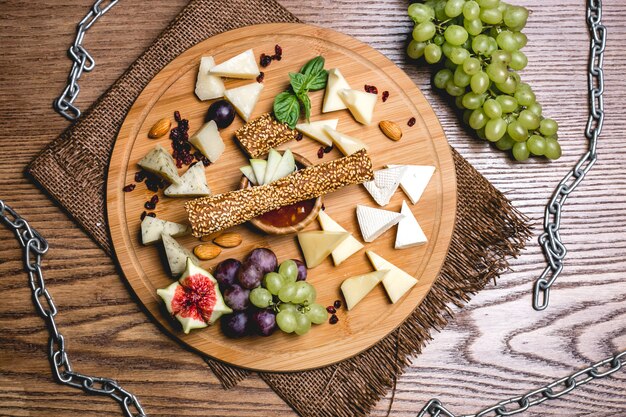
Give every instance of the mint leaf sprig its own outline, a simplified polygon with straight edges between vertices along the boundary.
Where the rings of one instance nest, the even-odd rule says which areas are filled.
[[[302,67],[298,73],[289,73],[290,83],[290,88],[276,96],[273,105],[274,116],[280,121],[286,123],[293,129],[300,117],[301,111],[301,107],[304,111],[306,120],[309,121],[311,109],[311,101],[308,95],[309,91],[316,91],[326,87],[328,72],[324,69],[325,59],[321,56],[317,56],[309,61]]]

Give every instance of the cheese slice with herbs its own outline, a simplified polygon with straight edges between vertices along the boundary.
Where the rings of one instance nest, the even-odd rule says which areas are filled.
[[[281,154],[276,150],[272,148],[269,152],[267,160],[267,164],[263,180],[263,184],[267,184],[271,182],[275,172],[282,158]]]
[[[357,240],[351,233],[350,236],[332,251],[331,254],[335,266],[339,265],[344,261],[355,253],[362,249],[365,246]],[[318,216],[318,220],[322,229],[328,232],[348,232],[337,223],[323,210],[321,210]]]
[[[358,139],[344,134],[330,127],[325,127],[324,130],[328,135],[331,139],[333,144],[346,156],[353,154],[362,149],[368,150],[368,147],[365,143]]]
[[[154,149],[144,156],[137,164],[147,171],[159,176],[174,184],[180,182],[180,180],[174,160],[171,154],[160,145],[157,144]]]
[[[224,97],[233,105],[240,116],[247,122],[249,119],[259,99],[262,90],[265,84],[254,82],[240,87],[225,90]]]
[[[395,245],[395,249],[403,249],[427,243],[427,239],[422,229],[407,203],[403,200],[401,212],[404,216],[398,224]]]
[[[197,162],[189,168],[181,177],[179,184],[173,184],[167,187],[164,191],[164,195],[171,197],[194,197],[211,195],[211,191],[207,183],[204,164],[201,162]]]
[[[326,120],[322,120],[306,123],[296,124],[296,130],[309,137],[317,141],[326,146],[332,146],[332,141],[331,139],[324,129],[327,127],[332,129],[336,129],[338,123],[338,119],[328,119]]]
[[[382,281],[385,289],[392,303],[396,303],[401,298],[419,281],[415,278],[396,266],[392,264],[372,251],[365,251],[374,268],[378,271],[388,270]]]
[[[343,101],[338,95],[338,91],[351,88],[339,69],[338,68],[328,69],[327,87],[326,85],[322,111],[324,113],[346,109],[347,107]]]
[[[399,185],[411,201],[413,205],[417,203],[425,190],[435,171],[435,166],[407,165],[387,165],[388,168],[393,168],[402,166],[406,168],[405,173]]]
[[[362,91],[351,89],[344,89],[337,92],[339,96],[352,114],[356,121],[365,125],[369,125],[371,123],[375,105],[378,97],[377,94],[369,93]]]
[[[309,231],[298,233],[297,237],[306,262],[307,268],[313,268],[322,263],[324,259],[330,255],[332,251],[350,236],[350,234],[346,232]]]
[[[185,271],[188,257],[192,263],[199,265],[200,262],[196,256],[190,251],[181,245],[172,237],[166,234],[162,234],[161,236],[171,274],[174,277],[178,277]]]
[[[175,237],[185,236],[191,233],[191,228],[187,225],[172,222],[159,219],[155,217],[145,216],[141,223],[141,230],[142,244],[149,245],[161,241],[161,235],[164,234]]]
[[[360,227],[361,233],[365,242],[372,242],[400,221],[403,218],[403,214],[390,211],[361,205],[357,205],[356,211],[357,215],[357,219]]]
[[[375,271],[369,273],[348,278],[341,283],[341,290],[346,302],[347,310],[352,310],[360,301],[364,299],[366,295],[370,293],[384,278],[388,271]]]
[[[209,70],[215,66],[215,62],[213,56],[204,57],[202,56],[197,77],[195,91],[196,96],[202,101],[209,100],[222,97],[224,93],[225,89],[224,83],[220,77],[210,74]]]
[[[223,153],[225,148],[225,144],[219,132],[218,127],[215,121],[211,120],[203,125],[201,127],[188,141],[207,158],[212,163],[216,162]]]
[[[399,186],[405,172],[405,167],[395,167],[374,171],[374,180],[362,183],[363,185],[379,206],[386,206],[390,201],[395,192]]]
[[[209,70],[210,74],[223,77],[243,79],[255,79],[260,73],[254,54],[253,50],[249,49],[239,54],[220,64],[213,67]]]

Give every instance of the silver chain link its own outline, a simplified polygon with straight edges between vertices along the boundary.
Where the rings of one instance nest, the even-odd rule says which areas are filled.
[[[120,0],[97,0],[93,5],[88,13],[78,24],[76,36],[73,43],[68,50],[68,55],[73,62],[71,70],[68,77],[68,83],[59,97],[54,101],[53,106],[58,113],[70,121],[75,121],[80,117],[81,111],[74,103],[80,92],[80,87],[78,82],[84,72],[90,72],[95,66],[95,61],[82,44],[86,33],[97,20],[114,6]]]
[[[568,172],[558,185],[545,209],[544,220],[544,231],[539,238],[539,242],[542,248],[548,264],[533,286],[533,309],[540,311],[546,309],[549,303],[550,289],[562,271],[567,250],[561,239],[560,232],[560,227],[562,208],[568,197],[581,182],[597,160],[597,142],[602,130],[604,119],[604,106],[603,97],[604,87],[603,64],[607,35],[607,29],[602,23],[602,5],[601,0],[588,0],[587,11],[587,22],[591,36],[588,75],[589,101],[589,115],[585,131],[585,135],[588,140],[588,150],[579,160],[572,170]]]

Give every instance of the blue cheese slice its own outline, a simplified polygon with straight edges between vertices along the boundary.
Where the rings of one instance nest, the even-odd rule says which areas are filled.
[[[351,310],[373,290],[384,277],[388,271],[376,271],[348,278],[341,283],[341,290],[346,302],[347,310]]]
[[[187,258],[196,265],[200,265],[200,262],[196,256],[190,251],[181,245],[172,237],[166,234],[162,234],[161,236],[171,274],[174,277],[178,277],[186,270]]]
[[[195,91],[196,96],[202,101],[218,98],[223,96],[225,89],[222,79],[218,76],[213,75],[209,73],[209,70],[215,66],[215,62],[213,56],[201,57],[199,69],[197,76]]]
[[[262,83],[254,82],[240,87],[229,89],[224,92],[224,97],[233,105],[240,116],[247,122],[249,119],[258,101],[264,86]]]
[[[417,203],[427,186],[435,171],[435,166],[407,165],[387,165],[388,168],[393,168],[402,166],[406,168],[405,173],[399,185],[411,201],[413,205]]]
[[[348,238],[341,243],[331,253],[335,267],[339,265],[344,261],[355,253],[362,249],[365,246],[357,240],[351,233]],[[344,228],[334,221],[324,210],[319,211],[318,220],[322,229],[328,232],[347,232]]]
[[[376,202],[378,204],[383,207],[388,204],[400,184],[405,172],[405,167],[395,167],[374,171],[374,180],[362,183],[363,185]]]
[[[191,229],[189,226],[159,219],[155,217],[147,216],[141,221],[141,230],[142,244],[149,245],[161,241],[161,235],[164,234],[175,237],[185,236],[191,233]]]
[[[417,283],[417,279],[407,273],[378,255],[372,251],[365,251],[374,268],[378,271],[386,270],[387,272],[383,279],[383,285],[392,303],[396,303],[400,299]]]
[[[210,74],[223,77],[243,79],[255,79],[260,73],[252,48],[239,54],[220,64],[213,67],[209,71]]]
[[[372,242],[400,221],[403,216],[402,214],[386,210],[369,207],[361,205],[357,205],[356,211],[357,215],[357,219],[360,227],[361,233],[365,242]]]
[[[395,245],[395,249],[403,249],[427,243],[427,239],[422,229],[407,203],[403,201],[401,212],[404,216],[398,224]]]
[[[181,180],[179,184],[172,184],[164,190],[164,195],[171,197],[189,197],[206,196],[211,195],[211,191],[207,183],[204,164],[200,162],[198,162],[193,165],[181,176]]]
[[[332,141],[328,134],[326,133],[325,128],[337,129],[338,119],[328,119],[326,120],[321,120],[308,123],[304,123],[296,124],[296,130],[326,146],[332,146]]]
[[[176,184],[180,182],[180,180],[174,160],[171,154],[165,150],[162,146],[157,144],[154,149],[144,156],[137,164],[147,171],[159,176],[165,179],[171,183]]]

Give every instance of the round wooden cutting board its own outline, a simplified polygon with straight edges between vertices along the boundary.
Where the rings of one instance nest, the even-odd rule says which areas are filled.
[[[238,29],[210,38],[185,52],[163,69],[146,87],[129,112],[117,138],[108,173],[107,196],[108,219],[115,251],[122,271],[139,299],[156,320],[175,338],[197,351],[233,365],[262,371],[293,371],[325,366],[352,356],[370,347],[397,327],[421,302],[437,277],[447,253],[453,231],[456,209],[456,179],[452,156],[440,124],[427,101],[407,75],[376,50],[348,36],[329,30],[301,24],[269,24]],[[326,60],[325,68],[339,68],[352,87],[361,91],[366,83],[378,87],[379,97],[371,125],[364,126],[356,122],[347,110],[324,114],[320,113],[324,90],[311,93],[312,108],[311,121],[339,117],[338,131],[362,139],[368,146],[374,169],[381,169],[387,164],[434,165],[436,171],[420,201],[414,206],[399,188],[385,210],[399,211],[403,200],[407,201],[429,240],[425,245],[402,250],[394,250],[396,228],[390,230],[336,268],[330,257],[319,266],[309,270],[309,280],[317,289],[317,302],[326,306],[341,298],[340,285],[345,278],[373,271],[364,250],[371,250],[419,279],[418,284],[396,304],[391,304],[381,284],[352,310],[340,309],[338,324],[314,325],[308,334],[299,336],[278,331],[269,337],[252,336],[236,340],[226,338],[217,325],[185,335],[176,321],[169,317],[155,291],[172,283],[160,245],[143,247],[140,240],[140,218],[145,203],[153,195],[142,182],[131,192],[122,192],[124,185],[133,183],[138,161],[158,143],[171,150],[168,135],[156,140],[147,138],[148,131],[157,120],[166,117],[175,125],[173,114],[176,110],[189,121],[191,135],[201,126],[210,102],[200,102],[193,93],[200,57],[212,55],[218,64],[252,47],[257,60],[262,53],[272,54],[277,43],[283,48],[283,59],[261,69],[265,74],[264,89],[251,118],[271,110],[274,97],[289,87],[288,72],[296,72],[311,58],[321,54]],[[219,261],[229,258],[243,259],[254,247],[270,247],[280,260],[302,257],[295,235],[277,236],[265,235],[245,224],[231,229],[243,236],[243,243],[236,248],[224,249],[217,259],[202,262],[202,267],[211,271]],[[220,131],[227,148],[219,160],[206,169],[208,184],[214,194],[236,189],[241,177],[239,167],[247,164],[246,158],[234,141],[234,132],[244,123],[238,116],[231,126]],[[355,211],[356,204],[380,208],[361,185],[353,185],[324,197],[326,212],[362,242]],[[335,149],[318,159],[319,143],[306,138],[284,144],[280,149],[290,148],[316,164],[343,156]],[[159,219],[186,223],[185,199],[165,198],[160,190],[156,214]],[[405,133],[400,141],[394,142],[383,135],[378,127],[380,120],[394,120]],[[189,236],[177,240],[190,250],[199,243],[197,238]],[[246,84],[252,81],[225,79],[226,89]],[[320,227],[315,220],[306,230],[316,230]],[[380,97],[386,89],[390,98],[384,103]],[[415,126],[408,127],[407,120],[416,117]]]

